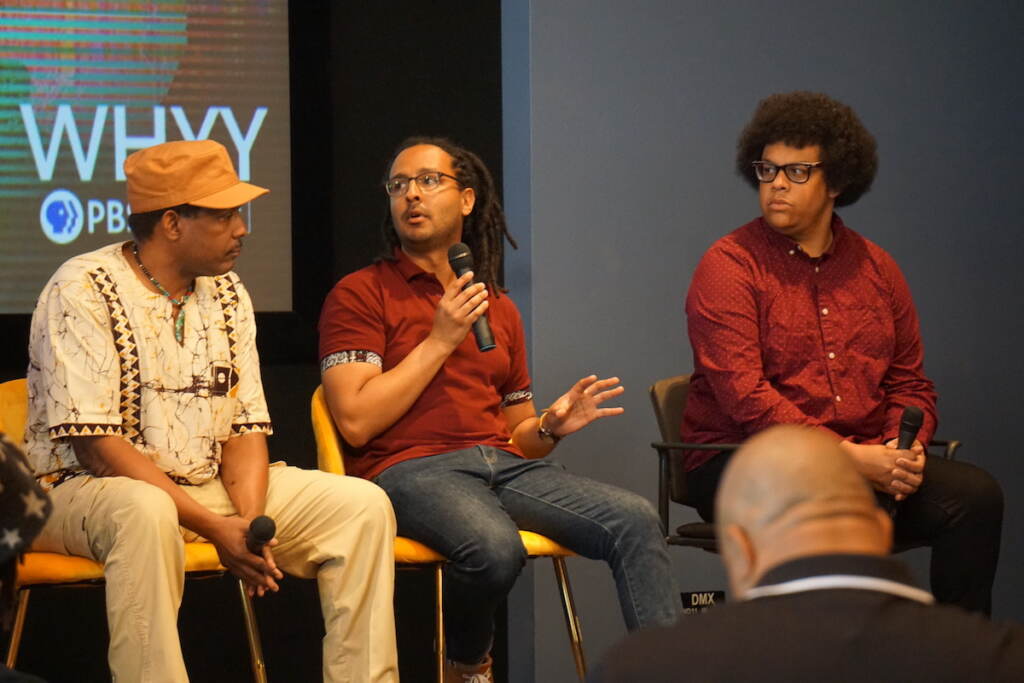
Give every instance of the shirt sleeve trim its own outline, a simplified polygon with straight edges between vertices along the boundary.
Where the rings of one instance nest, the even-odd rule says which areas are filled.
[[[56,440],[68,437],[83,436],[126,436],[125,431],[121,425],[90,423],[77,424],[69,423],[64,423],[59,425],[49,428],[49,436],[51,440]]]
[[[273,434],[273,429],[270,422],[252,422],[248,423],[234,424],[231,427],[231,436],[237,436],[249,433],[264,433],[268,435]]]
[[[337,365],[351,363],[368,363],[382,368],[382,357],[378,354],[374,352],[366,350],[345,350],[329,354],[321,360],[321,374],[325,373],[328,369]]]
[[[533,399],[533,392],[529,389],[522,390],[514,391],[505,395],[501,403],[501,408],[502,408],[526,402]]]

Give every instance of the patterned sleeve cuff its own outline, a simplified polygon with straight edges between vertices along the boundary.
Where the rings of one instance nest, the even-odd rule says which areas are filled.
[[[67,437],[86,436],[125,436],[125,433],[121,425],[102,424],[92,423],[75,424],[71,423],[65,423],[49,428],[49,438],[52,440],[59,440]]]
[[[320,369],[322,374],[335,365],[350,363],[369,363],[382,368],[382,359],[380,355],[374,352],[366,350],[346,350],[333,353],[328,355],[322,359]]]
[[[505,395],[501,403],[501,407],[503,408],[525,402],[533,399],[533,393],[529,388],[527,389],[511,392]]]
[[[231,427],[231,436],[238,436],[250,433],[263,433],[270,435],[274,433],[270,422],[250,422],[246,423],[233,424]]]

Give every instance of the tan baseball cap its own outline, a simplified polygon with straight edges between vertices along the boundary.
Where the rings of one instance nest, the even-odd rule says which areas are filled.
[[[144,213],[185,204],[206,208],[223,209],[238,207],[269,192],[270,190],[240,181],[225,146],[211,140],[169,142],[142,149],[128,156],[124,163],[124,170],[127,180],[127,199],[133,213]]]

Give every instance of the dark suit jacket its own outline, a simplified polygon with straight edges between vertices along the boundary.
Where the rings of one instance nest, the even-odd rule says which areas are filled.
[[[662,683],[683,681],[720,682],[758,681],[941,682],[1024,681],[1024,626],[996,623],[954,607],[927,604],[879,590],[842,588],[799,592],[718,606],[700,614],[684,616],[676,626],[637,633],[611,649],[589,680],[593,683]],[[842,575],[875,577],[912,586],[906,567],[892,558],[851,555],[833,555],[800,559],[768,571],[760,585],[775,585],[804,577]]]

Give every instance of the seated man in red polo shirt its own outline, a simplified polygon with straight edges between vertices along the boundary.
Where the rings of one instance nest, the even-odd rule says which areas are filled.
[[[346,472],[373,480],[391,496],[401,534],[423,542],[449,558],[445,591],[450,681],[488,680],[494,609],[510,590],[526,559],[517,529],[539,532],[585,556],[611,564],[625,621],[629,630],[674,622],[679,607],[664,539],[651,504],[633,493],[568,473],[559,465],[543,459],[560,440],[596,419],[621,413],[623,409],[600,406],[623,391],[616,378],[585,377],[538,416],[533,402],[522,323],[515,305],[497,283],[507,229],[492,177],[478,156],[443,139],[412,138],[400,145],[390,165],[386,184],[391,218],[383,225],[388,257],[341,280],[328,296],[320,319],[320,352],[323,381],[330,410],[347,444]],[[469,273],[457,278],[448,263],[448,249],[464,241],[476,257],[476,285]],[[497,347],[482,353],[468,331],[486,311]]]
[[[761,216],[720,239],[704,255],[694,275],[685,304],[695,372],[681,427],[685,441],[704,443],[735,443],[774,424],[789,423],[817,426],[840,444],[894,515],[896,542],[923,541],[932,546],[931,581],[934,595],[941,601],[988,613],[999,550],[1003,503],[1001,487],[984,471],[968,464],[926,457],[922,445],[928,443],[936,428],[935,391],[924,370],[918,319],[907,283],[891,255],[844,225],[832,208],[851,204],[869,189],[877,167],[875,141],[850,108],[821,94],[798,92],[773,95],[762,101],[739,140],[738,172],[759,191]],[[695,450],[687,455],[687,487],[702,517],[712,520],[714,494],[729,454]],[[906,406],[920,407],[925,417],[916,442],[907,451],[895,448],[901,415]]]

